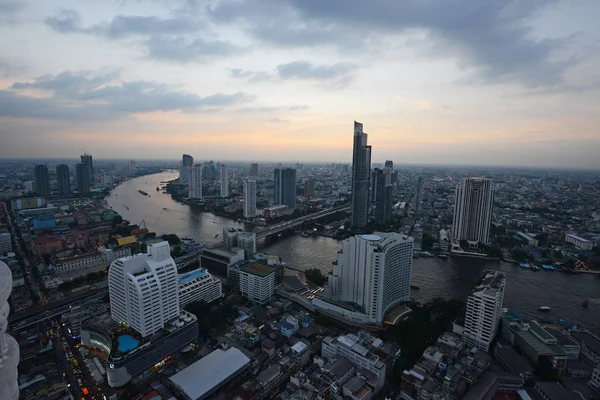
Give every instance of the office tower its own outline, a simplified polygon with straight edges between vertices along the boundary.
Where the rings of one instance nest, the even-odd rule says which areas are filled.
[[[422,200],[423,182],[423,178],[419,175],[415,189],[414,196],[414,210],[418,213],[422,211]]]
[[[63,195],[68,195],[71,193],[70,182],[70,173],[69,166],[65,164],[59,164],[56,168],[56,172],[57,188],[58,194]]]
[[[396,233],[381,233],[377,232],[374,234],[360,235],[344,240],[342,247],[342,251],[338,253],[338,260],[334,267],[333,273],[329,275],[325,293],[326,297],[338,303],[349,303],[357,305],[363,314],[363,322],[381,324],[384,319],[386,313],[398,304],[409,300],[413,254],[413,238]],[[331,310],[339,306],[326,307]],[[317,301],[316,306],[324,304]]]
[[[467,307],[463,337],[466,345],[472,347],[476,347],[483,351],[490,351],[489,347],[495,336],[502,314],[505,285],[505,273],[497,271],[486,271],[481,282],[472,291],[467,300]]]
[[[296,170],[291,168],[276,168],[274,171],[274,204],[287,205],[290,209],[294,209],[296,205]]]
[[[95,171],[94,169],[92,155],[87,153],[84,153],[84,154],[80,156],[81,160],[81,163],[87,165],[88,175],[89,186],[94,186],[95,180]]]
[[[457,185],[455,195],[455,203],[452,234],[455,239],[468,241],[470,247],[476,247],[478,243],[489,243],[494,196],[494,186],[491,180],[483,178],[464,178]]]
[[[245,179],[243,182],[244,204],[244,218],[252,218],[256,216],[256,181],[251,179]]]
[[[257,250],[256,239],[256,233],[250,232],[242,232],[237,237],[237,247],[244,250],[244,256],[246,260],[255,254]]]
[[[187,154],[183,154],[182,159],[182,161],[180,169],[180,174],[179,179],[181,183],[187,183],[187,182],[189,178],[190,168],[188,167],[192,167],[194,163],[194,161],[193,157]]]
[[[202,173],[203,171],[202,164],[197,164],[189,168],[188,191],[188,198],[193,199],[202,199],[202,189],[203,177]]]
[[[354,121],[354,134],[353,153],[352,176],[352,208],[351,225],[355,228],[361,228],[367,225],[369,212],[369,187],[371,159],[371,146],[367,146],[367,134],[363,132],[363,124]]]
[[[79,193],[82,194],[88,195],[90,191],[89,174],[89,169],[88,164],[80,163],[76,165],[76,169],[77,187]]]
[[[108,275],[108,284],[112,319],[133,328],[144,337],[151,335],[164,327],[166,323],[178,317],[180,313],[177,266],[171,257],[169,243],[165,241],[148,246],[146,254],[142,253],[116,260],[111,263]]]
[[[315,183],[311,179],[307,179],[305,183],[305,189],[304,196],[307,197],[313,197],[314,195],[314,189]]]
[[[221,197],[225,198],[229,196],[229,192],[228,187],[229,186],[228,179],[228,171],[227,167],[223,164],[221,164],[220,173],[220,191]]]
[[[18,344],[14,338],[5,333],[9,324],[7,321],[10,309],[8,302],[12,289],[13,280],[11,271],[5,263],[0,260],[0,399],[5,400],[19,400],[19,394],[18,373],[17,368],[20,357]]]
[[[251,164],[248,175],[251,177],[257,177],[259,172],[258,169],[258,164],[256,163],[252,163],[254,164]]]
[[[393,171],[393,161],[391,160],[386,160],[384,166],[385,168],[389,168],[390,171]]]
[[[34,168],[34,181],[35,191],[36,195],[41,196],[49,196],[50,194],[49,175],[47,166],[43,164],[37,164]]]
[[[392,217],[392,196],[391,173],[388,167],[383,169],[375,169],[373,176],[373,184],[374,200],[376,208],[375,213],[375,222],[380,225],[386,225],[391,223]]]

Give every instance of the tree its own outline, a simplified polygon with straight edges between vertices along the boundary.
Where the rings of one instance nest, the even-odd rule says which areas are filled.
[[[168,241],[168,242],[170,246],[174,246],[180,244],[181,242],[180,238],[175,234],[166,234],[161,236],[162,239]]]
[[[320,286],[324,286],[324,285],[327,281],[327,277],[322,274],[320,270],[315,268],[311,268],[306,270],[305,273],[307,280],[308,280],[316,285]]]

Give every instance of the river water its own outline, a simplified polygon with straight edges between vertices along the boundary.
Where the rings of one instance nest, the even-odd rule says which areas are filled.
[[[538,315],[537,308],[544,305],[552,307],[551,316],[565,319],[588,326],[600,326],[600,276],[580,274],[576,275],[557,272],[524,270],[513,264],[497,261],[463,258],[451,258],[446,260],[435,258],[421,258],[413,260],[413,282],[420,283],[421,289],[411,292],[415,300],[424,301],[437,297],[466,299],[471,288],[479,278],[483,270],[490,269],[503,271],[507,277],[505,297],[505,307],[513,308],[525,315],[532,318]],[[159,234],[174,233],[182,237],[192,237],[200,243],[213,243],[219,241],[224,227],[247,229],[252,227],[209,213],[201,212],[188,206],[173,201],[169,195],[155,189],[164,181],[169,181],[178,177],[178,172],[166,172],[137,178],[125,182],[113,190],[107,200],[108,204],[124,218],[135,224],[145,221],[148,229]],[[319,236],[304,238],[297,234],[269,244],[259,243],[260,251],[278,255],[291,267],[299,269],[318,268],[325,273],[330,272],[341,243],[334,239]],[[581,308],[583,298],[590,298],[590,309]],[[150,196],[141,195],[138,190],[145,190]]]

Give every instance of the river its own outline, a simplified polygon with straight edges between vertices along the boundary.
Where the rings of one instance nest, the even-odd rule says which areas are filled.
[[[571,321],[589,326],[600,323],[600,276],[581,274],[577,275],[558,272],[524,270],[513,264],[497,261],[463,258],[450,258],[446,260],[435,258],[420,258],[414,260],[412,281],[420,284],[421,289],[411,292],[416,300],[424,301],[437,297],[466,299],[470,290],[486,268],[503,271],[507,277],[505,296],[505,307],[514,308],[527,317],[538,316],[537,308],[545,304],[553,309],[550,315],[556,318],[565,318]],[[250,229],[244,224],[197,210],[172,200],[170,195],[154,190],[164,181],[169,181],[178,177],[178,172],[166,172],[137,178],[125,182],[113,190],[107,200],[108,204],[124,218],[135,224],[145,221],[149,230],[159,233],[175,233],[181,237],[192,237],[203,244],[219,241],[224,227]],[[318,268],[325,273],[330,272],[341,243],[334,239],[318,236],[306,238],[294,235],[269,244],[259,243],[260,251],[278,255],[291,267],[299,269]],[[580,306],[584,298],[590,298],[589,310]],[[150,196],[141,195],[138,190],[145,190]]]

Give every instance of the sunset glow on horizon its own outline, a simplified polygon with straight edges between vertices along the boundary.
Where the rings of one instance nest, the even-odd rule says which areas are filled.
[[[351,162],[353,120],[362,122],[373,149],[373,163],[390,159],[399,164],[509,165],[600,169],[600,34],[595,18],[600,14],[598,1],[523,1],[463,0],[441,3],[335,0],[98,1],[59,0],[50,2],[0,0],[0,158],[76,158],[83,147],[97,158],[152,159],[179,159],[184,152],[199,160],[231,161]]]

